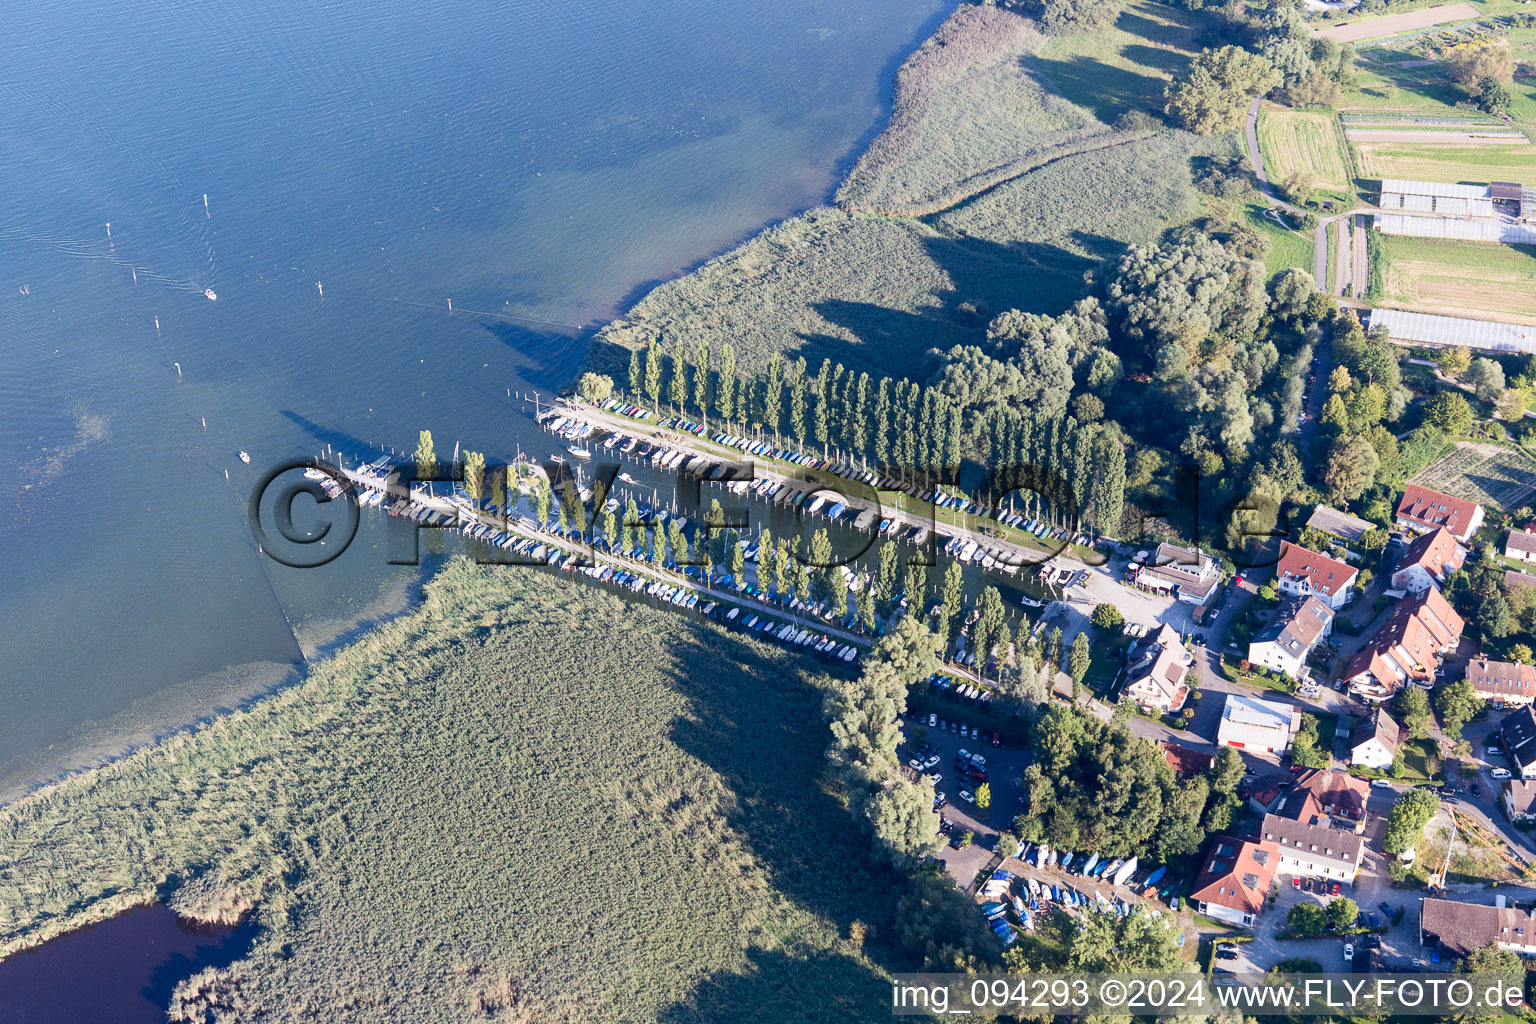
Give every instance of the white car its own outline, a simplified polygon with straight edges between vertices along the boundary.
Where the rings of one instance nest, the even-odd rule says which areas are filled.
[[[934,772],[926,776],[933,785],[937,786],[943,781],[943,777],[942,773]]]
[[[1374,788],[1379,788],[1388,789],[1392,788],[1392,784],[1388,779],[1379,778],[1372,780],[1371,785]]]
[[[1352,943],[1344,943],[1343,957],[1346,962],[1352,961],[1354,953],[1354,947]]]
[[[1496,767],[1491,769],[1489,773],[1492,778],[1501,780],[1506,779],[1510,779],[1512,776],[1510,770],[1500,767]]]
[[[958,794],[959,798],[968,803],[972,803],[974,800],[974,794],[969,789],[959,789]]]

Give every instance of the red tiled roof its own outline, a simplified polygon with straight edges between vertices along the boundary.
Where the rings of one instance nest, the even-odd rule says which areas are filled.
[[[1455,537],[1445,527],[1440,527],[1415,539],[1408,547],[1396,570],[1400,572],[1416,565],[1422,566],[1435,580],[1440,581],[1450,572],[1460,568],[1465,558],[1465,552]]]
[[[1205,771],[1214,759],[1212,754],[1199,751],[1164,740],[1160,742],[1166,760],[1176,773],[1182,778],[1191,778]]]
[[[1385,690],[1393,691],[1406,680],[1429,680],[1442,650],[1458,643],[1465,626],[1464,620],[1449,604],[1437,588],[1431,587],[1418,596],[1399,602],[1393,613],[1351,660],[1344,677],[1352,679],[1368,672]]]
[[[1443,526],[1458,535],[1468,532],[1468,527],[1478,507],[1477,503],[1452,496],[1417,485],[1409,484],[1397,509],[1397,517],[1411,521],[1427,529]]]
[[[1223,906],[1246,913],[1256,914],[1261,910],[1278,864],[1278,845],[1273,842],[1244,841],[1218,835],[1213,841],[1211,851],[1190,897],[1192,901]]]
[[[1346,563],[1315,552],[1284,540],[1276,570],[1279,579],[1292,578],[1306,581],[1314,592],[1332,596],[1352,584],[1358,571]]]

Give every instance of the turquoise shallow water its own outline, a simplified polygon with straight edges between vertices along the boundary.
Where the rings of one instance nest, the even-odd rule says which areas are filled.
[[[583,359],[585,331],[644,290],[770,222],[826,198],[840,170],[882,121],[893,66],[943,15],[936,0],[800,0],[751,8],[690,0],[669,4],[424,1],[365,4],[21,0],[7,7],[8,53],[0,72],[0,548],[0,639],[0,786],[81,758],[96,739],[145,735],[282,678],[305,650],[400,604],[415,574],[384,564],[381,532],[369,529],[337,563],[310,573],[261,564],[246,527],[243,503],[260,470],[281,458],[371,442],[410,447],[419,428],[432,428],[444,455],[454,443],[509,456],[538,435],[505,393],[564,382]],[[510,316],[573,325],[552,330]]]

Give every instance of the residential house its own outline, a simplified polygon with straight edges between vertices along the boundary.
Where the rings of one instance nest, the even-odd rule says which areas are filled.
[[[1446,576],[1462,567],[1466,551],[1449,531],[1442,527],[1419,536],[1409,544],[1393,573],[1392,584],[1394,589],[1420,594],[1432,587],[1443,584]]]
[[[1515,570],[1506,570],[1504,576],[1504,584],[1506,591],[1519,587],[1536,587],[1536,576]]]
[[[1365,838],[1354,833],[1299,821],[1273,814],[1266,814],[1259,833],[1263,841],[1278,845],[1279,864],[1276,870],[1280,875],[1320,879],[1352,885],[1358,873],[1365,846]]]
[[[1294,784],[1270,811],[1291,819],[1317,825],[1325,824],[1335,829],[1357,833],[1364,832],[1370,788],[1368,782],[1339,770],[1308,770],[1297,777]]]
[[[1536,697],[1536,667],[1516,663],[1498,662],[1486,659],[1473,659],[1468,662],[1465,675],[1477,696],[1487,701],[1516,705],[1529,705]]]
[[[1453,956],[1464,957],[1473,951],[1493,943],[1523,957],[1536,956],[1536,909],[1528,910],[1508,907],[1502,894],[1494,905],[1476,904],[1433,898],[1421,899],[1420,946],[1436,945]]]
[[[1184,705],[1190,691],[1186,678],[1194,661],[1182,642],[1179,633],[1165,623],[1157,632],[1142,640],[1132,651],[1128,668],[1128,681],[1122,692],[1131,697],[1141,708],[1165,714],[1176,712]]]
[[[1306,525],[1338,539],[1347,544],[1357,544],[1368,531],[1375,527],[1371,522],[1325,505],[1318,505],[1309,518]]]
[[[1399,527],[1415,533],[1430,532],[1439,527],[1445,528],[1459,541],[1467,544],[1483,522],[1484,510],[1475,502],[1455,497],[1414,484],[1409,484],[1397,508],[1395,521]]]
[[[1509,558],[1528,563],[1536,563],[1536,532],[1530,532],[1523,530],[1510,529],[1505,542],[1504,553]]]
[[[1191,892],[1190,901],[1201,914],[1232,924],[1251,927],[1262,910],[1274,877],[1279,858],[1279,849],[1276,843],[1245,841],[1218,834],[1212,841],[1210,852]]]
[[[1331,633],[1334,613],[1324,601],[1317,597],[1289,600],[1278,609],[1273,620],[1249,642],[1248,662],[1300,679],[1307,659],[1319,643]]]
[[[1389,769],[1394,761],[1400,737],[1400,725],[1383,709],[1379,707],[1356,720],[1351,735],[1351,751],[1350,764],[1380,770]]]
[[[1526,705],[1504,719],[1500,727],[1500,733],[1506,755],[1518,776],[1525,780],[1536,779],[1536,718],[1531,705]]]
[[[1210,554],[1164,542],[1159,545],[1151,562],[1145,566],[1133,567],[1132,581],[1143,588],[1171,593],[1183,602],[1203,606],[1210,598],[1220,583],[1221,575],[1220,564]]]
[[[1536,820],[1536,782],[1525,780],[1511,780],[1504,781],[1501,796],[1501,804],[1509,819],[1518,824],[1528,824]]]
[[[1259,753],[1282,753],[1289,749],[1300,727],[1301,709],[1295,706],[1261,699],[1242,694],[1230,693],[1226,695],[1217,735],[1217,743]]]
[[[1163,740],[1160,744],[1166,760],[1181,779],[1192,779],[1202,774],[1208,769],[1214,758],[1213,754]]]
[[[1404,685],[1411,683],[1428,688],[1432,686],[1435,671],[1442,656],[1453,651],[1459,643],[1465,622],[1437,589],[1432,587],[1418,595],[1400,601],[1390,616],[1350,661],[1343,677],[1358,695],[1367,701],[1380,702],[1388,699]]]
[[[1358,570],[1346,563],[1315,552],[1287,541],[1282,541],[1280,555],[1276,568],[1276,589],[1285,594],[1302,597],[1317,596],[1335,612],[1344,607],[1351,595],[1353,586],[1358,576]]]

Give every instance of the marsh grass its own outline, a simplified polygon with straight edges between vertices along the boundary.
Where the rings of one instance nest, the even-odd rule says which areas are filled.
[[[260,930],[251,954],[224,973],[199,979],[197,992],[222,993],[270,1020],[662,1019],[748,1020],[774,1005],[780,1020],[824,1020],[827,1005],[848,1005],[844,1019],[879,1015],[879,961],[891,947],[890,900],[866,898],[898,883],[871,866],[868,844],[824,787],[823,679],[802,659],[542,574],[453,561],[426,588],[423,606],[320,663],[306,682],[204,728],[42,791],[0,811],[0,951],[14,951],[132,904],[169,896],[185,913],[218,919],[250,903]]]

